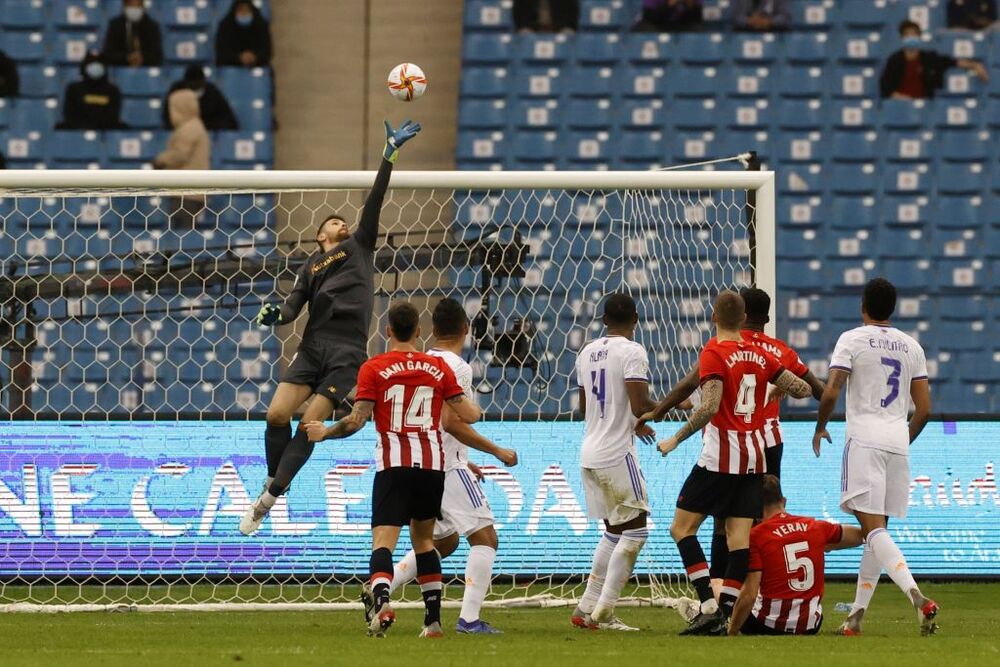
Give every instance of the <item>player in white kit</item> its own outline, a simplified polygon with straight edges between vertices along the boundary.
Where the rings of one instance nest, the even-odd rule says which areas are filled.
[[[440,519],[436,522],[434,533],[435,547],[442,559],[457,550],[460,535],[466,537],[470,547],[465,573],[465,586],[461,611],[456,627],[456,632],[468,634],[501,634],[480,618],[481,608],[490,586],[498,542],[493,516],[488,501],[479,486],[481,471],[468,460],[467,446],[489,453],[509,467],[517,464],[517,455],[514,450],[498,447],[461,420],[452,418],[447,409],[443,417],[445,433],[442,439],[445,458],[445,484]],[[434,346],[426,354],[443,358],[455,374],[457,382],[470,400],[476,400],[472,385],[473,374],[470,365],[460,357],[469,329],[468,318],[461,304],[453,299],[442,299],[433,311]],[[395,567],[390,593],[417,577],[416,554],[411,550]]]
[[[856,597],[852,610],[839,632],[844,635],[861,634],[861,622],[883,569],[908,597],[916,610],[923,634],[932,634],[936,628],[937,604],[921,594],[901,552],[887,531],[888,517],[905,517],[909,498],[909,448],[925,426],[930,414],[930,398],[925,353],[915,339],[893,327],[889,321],[896,305],[896,290],[890,282],[877,277],[866,284],[862,304],[863,325],[841,334],[830,361],[830,375],[820,405],[813,446],[818,457],[822,439],[831,442],[826,426],[838,400],[842,387],[847,384],[846,415],[846,441],[843,455],[841,508],[857,517],[865,539],[865,548],[860,566]],[[914,414],[907,421],[911,406]]]
[[[645,481],[638,464],[634,443],[637,418],[655,406],[649,395],[649,365],[647,352],[633,337],[638,318],[635,302],[629,295],[619,293],[609,296],[605,302],[603,320],[607,328],[606,335],[586,345],[579,353],[576,365],[581,411],[586,422],[581,454],[581,472],[589,518],[603,520],[606,529],[594,553],[592,568],[585,592],[571,618],[573,625],[581,628],[635,631],[614,616],[614,609],[623,588],[630,578],[637,558],[648,536],[647,521],[649,507]],[[651,444],[655,435],[648,426],[640,430],[641,437]]]

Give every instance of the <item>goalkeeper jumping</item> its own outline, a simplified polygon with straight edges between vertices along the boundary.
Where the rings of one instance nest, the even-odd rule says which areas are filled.
[[[287,490],[292,480],[309,458],[314,448],[301,424],[327,420],[354,387],[360,366],[367,359],[367,345],[374,300],[374,256],[382,204],[399,148],[421,130],[421,125],[406,120],[397,130],[385,121],[387,139],[380,168],[362,211],[357,231],[352,235],[346,220],[338,214],[331,214],[320,224],[316,238],[321,251],[308,259],[298,272],[292,291],[283,305],[264,304],[257,318],[257,324],[264,326],[287,324],[295,320],[304,305],[309,304],[308,322],[297,352],[278,386],[267,412],[265,438],[267,474],[263,492],[241,518],[239,529],[245,536],[254,533],[277,501]],[[293,414],[311,395],[311,400],[293,437],[290,424]]]

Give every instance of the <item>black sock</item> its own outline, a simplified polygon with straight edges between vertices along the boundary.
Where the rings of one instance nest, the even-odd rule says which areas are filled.
[[[285,493],[292,480],[309,459],[315,447],[315,443],[309,441],[304,430],[298,429],[286,447],[276,471],[272,482],[268,490],[273,496],[278,497]]]
[[[721,609],[727,617],[731,615],[735,603],[747,575],[749,563],[749,548],[730,551],[728,565],[725,575],[719,601]]]
[[[442,582],[440,558],[436,550],[416,554],[417,580],[420,587],[425,606],[425,614],[424,625],[427,626],[440,621],[440,612],[442,592]]]
[[[369,583],[376,602],[376,608],[389,601],[390,596],[389,592],[393,574],[392,552],[386,548],[380,548],[372,551],[369,564],[370,576]]]
[[[725,519],[721,517],[715,517],[713,521],[714,523],[711,550],[711,556],[710,575],[711,579],[723,579],[727,569],[729,549],[725,532]]]
[[[704,553],[696,536],[688,536],[679,541],[677,545],[690,582],[695,587],[700,601],[704,602],[714,599],[710,581],[709,570]]]
[[[292,433],[290,424],[286,424],[282,426],[273,426],[268,424],[265,431],[265,448],[267,467],[267,476],[273,478],[277,471],[282,455],[290,441]]]

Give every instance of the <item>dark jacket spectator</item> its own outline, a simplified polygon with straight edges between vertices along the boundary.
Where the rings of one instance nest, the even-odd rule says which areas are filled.
[[[239,124],[230,105],[222,92],[212,83],[206,80],[204,71],[200,65],[193,64],[188,66],[182,79],[173,83],[164,99],[163,110],[164,126],[168,129],[173,129],[170,119],[170,110],[169,99],[171,94],[178,90],[185,89],[192,90],[198,98],[201,119],[208,130],[234,130],[239,129]]]
[[[937,90],[943,86],[945,73],[948,69],[957,66],[971,71],[985,81],[988,77],[986,70],[982,64],[977,61],[965,59],[955,59],[947,55],[928,50],[921,50],[921,27],[912,21],[903,21],[899,28],[903,48],[889,56],[880,78],[880,90],[882,98],[909,99],[920,99],[933,98]]]
[[[997,21],[996,0],[949,0],[947,6],[947,27],[955,29],[983,30],[988,28]]]
[[[735,29],[744,31],[767,32],[784,30],[788,29],[791,19],[788,0],[733,0],[731,8]]]
[[[0,97],[16,97],[19,93],[19,77],[16,62],[7,56],[5,52],[0,49]]]
[[[116,66],[159,66],[163,64],[163,54],[161,34],[159,24],[148,15],[141,0],[123,0],[123,13],[109,21],[104,41],[103,56],[106,64]]]
[[[673,32],[699,30],[703,26],[702,5],[702,0],[643,0],[642,15],[633,28],[634,31],[645,32]]]
[[[64,94],[63,119],[56,129],[90,129],[97,130],[118,129],[126,127],[120,120],[121,104],[121,93],[117,86],[109,81],[107,75],[107,68],[100,55],[90,52],[82,62],[80,68],[82,80],[69,84]]]
[[[229,11],[219,24],[215,44],[217,65],[224,66],[265,67],[270,65],[272,54],[272,48],[269,24],[255,5],[248,0],[235,0]]]
[[[512,16],[516,29],[528,31],[556,32],[565,31],[575,31],[579,24],[579,0],[514,0]]]

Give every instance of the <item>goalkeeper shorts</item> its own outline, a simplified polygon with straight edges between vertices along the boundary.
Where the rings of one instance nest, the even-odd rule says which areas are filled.
[[[365,350],[350,346],[341,341],[308,341],[304,340],[281,378],[281,382],[309,386],[314,392],[331,400],[335,407],[341,403],[355,386],[359,369],[367,358]]]

